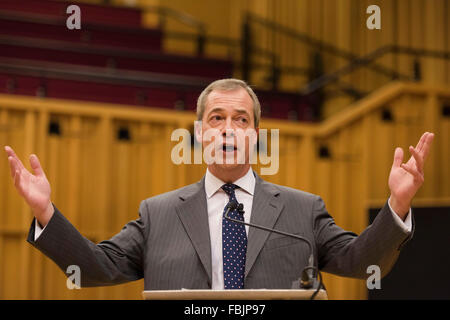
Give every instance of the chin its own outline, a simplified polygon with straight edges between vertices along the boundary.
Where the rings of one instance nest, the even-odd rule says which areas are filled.
[[[215,166],[219,169],[223,171],[232,170],[234,170],[238,168],[243,168],[247,166],[247,164],[240,164],[234,163],[230,164],[225,163],[221,164],[215,164]]]
[[[223,164],[218,164],[218,167],[222,169],[233,169],[244,165],[235,164],[237,163],[229,164],[225,163]]]

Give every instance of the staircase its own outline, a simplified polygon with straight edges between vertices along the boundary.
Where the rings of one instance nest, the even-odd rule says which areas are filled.
[[[165,35],[162,29],[150,29],[141,27],[142,12],[138,9],[49,0],[2,0],[0,4],[0,93],[103,102],[182,110],[195,110],[197,97],[206,85],[217,79],[233,77],[233,61],[210,58],[203,55],[189,56],[164,52],[162,44]],[[307,104],[299,94],[286,93],[275,91],[256,90],[262,104],[263,116],[284,119],[311,120],[312,116]],[[67,13],[66,9],[69,4],[77,4],[81,10],[81,30],[69,30],[66,26]]]

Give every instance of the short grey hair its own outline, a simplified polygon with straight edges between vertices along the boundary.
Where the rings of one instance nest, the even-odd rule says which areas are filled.
[[[198,120],[202,120],[206,106],[207,99],[210,93],[215,90],[222,91],[232,91],[240,88],[244,88],[252,99],[253,103],[254,118],[255,128],[258,127],[261,115],[261,108],[260,103],[256,95],[252,89],[247,83],[243,81],[238,79],[225,79],[217,80],[208,85],[202,92],[199,97],[197,103],[197,116]]]

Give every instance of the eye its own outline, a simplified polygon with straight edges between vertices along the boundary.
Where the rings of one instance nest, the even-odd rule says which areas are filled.
[[[209,118],[209,122],[212,124],[210,125],[216,125],[222,121],[223,119],[224,118],[220,115],[219,115],[215,114],[217,115],[213,115]]]
[[[248,119],[246,117],[242,116],[240,117],[239,118],[238,116],[237,121],[243,124],[247,124],[248,123]]]

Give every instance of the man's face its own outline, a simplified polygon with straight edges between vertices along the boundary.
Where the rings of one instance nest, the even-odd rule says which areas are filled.
[[[240,88],[232,91],[212,91],[208,96],[205,109],[202,120],[202,133],[197,133],[197,139],[201,137],[202,141],[203,151],[210,145],[211,155],[217,159],[222,159],[221,164],[214,163],[224,169],[230,169],[240,165],[248,165],[249,161],[249,146],[254,147],[258,130],[255,126],[254,118],[253,103],[252,99],[244,88]],[[254,139],[248,139],[253,134]],[[210,133],[214,133],[212,139]]]

